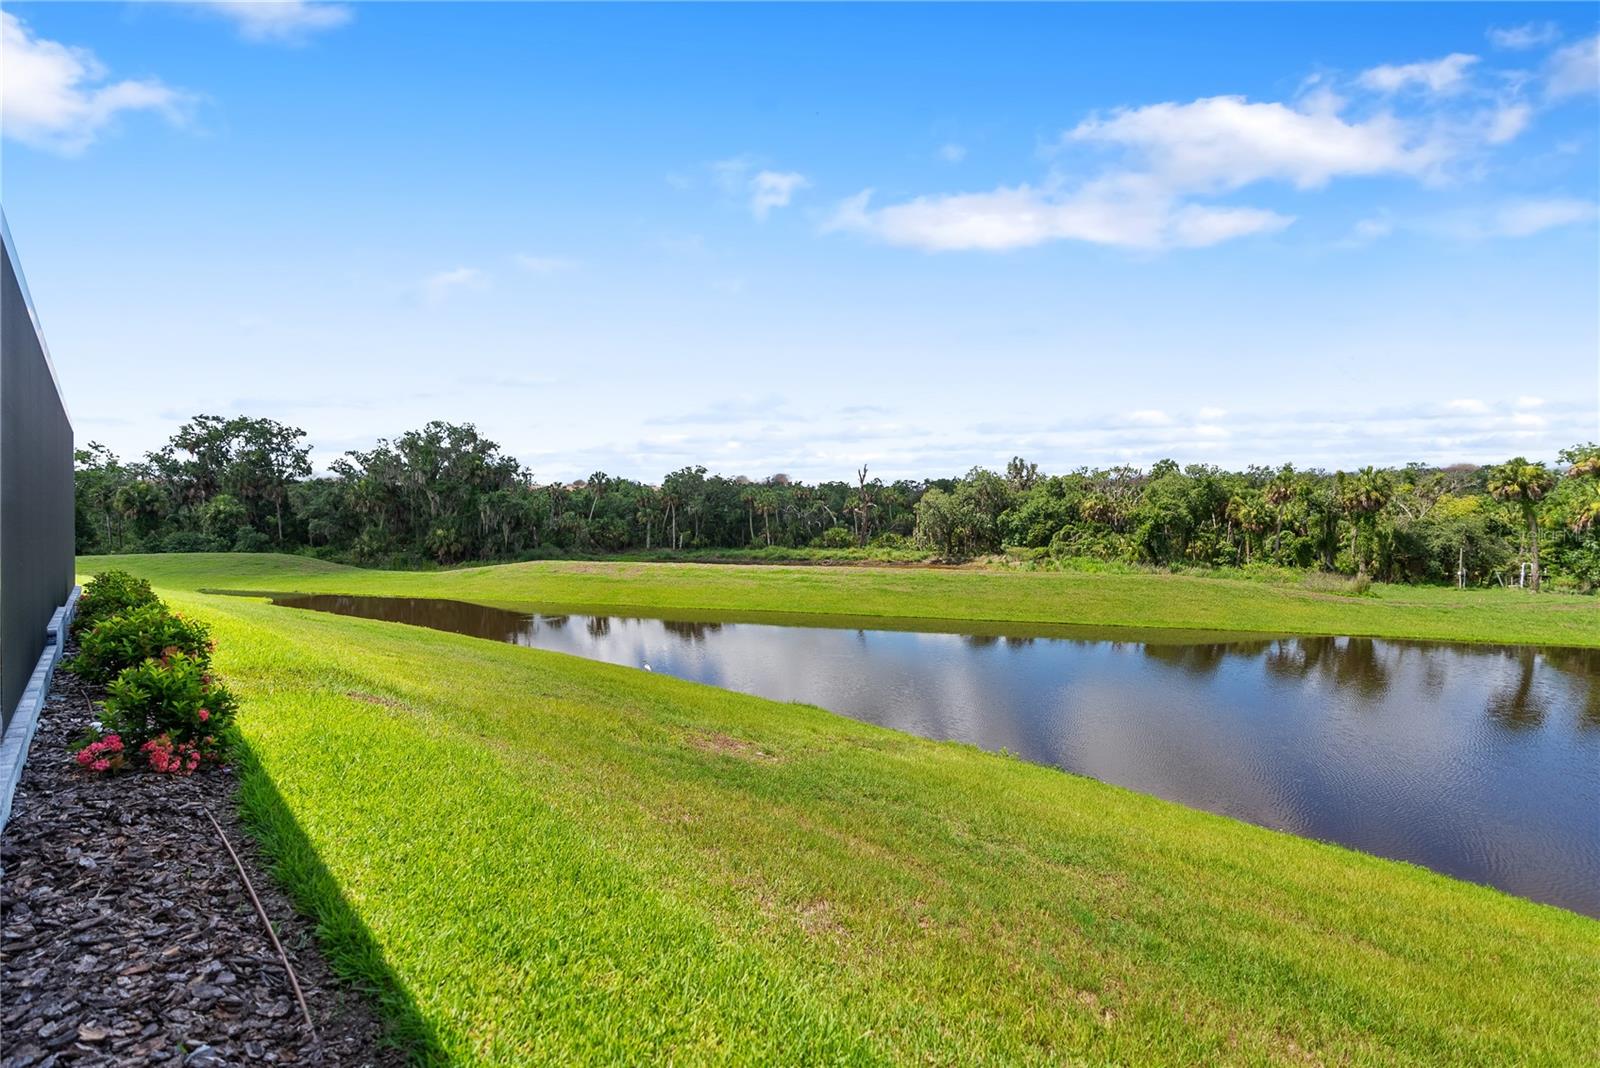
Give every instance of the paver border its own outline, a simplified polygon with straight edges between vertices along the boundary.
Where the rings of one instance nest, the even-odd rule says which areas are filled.
[[[75,614],[82,587],[74,585],[65,603],[54,611],[47,626],[47,641],[0,743],[0,831],[8,820],[15,791],[20,780],[45,701],[51,687],[54,673],[63,656],[65,640]]]

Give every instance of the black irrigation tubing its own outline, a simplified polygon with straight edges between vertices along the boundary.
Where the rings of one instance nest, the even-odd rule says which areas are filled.
[[[317,1033],[295,972],[245,869],[238,855],[221,827],[208,810],[202,806],[202,811],[215,830],[231,858],[249,894],[257,914],[261,920],[284,967],[297,1002],[304,1018],[313,1043],[317,1042]]]
[[[313,1044],[318,1042],[317,1032],[295,971],[286,953],[240,858],[218,822],[203,804],[199,808],[213,827],[231,859],[250,897],[256,913],[260,919],[282,963]],[[95,703],[86,685],[74,676],[74,681],[87,707],[94,709]]]

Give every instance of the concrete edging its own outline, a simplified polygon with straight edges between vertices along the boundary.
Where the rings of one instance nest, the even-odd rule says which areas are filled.
[[[37,662],[0,745],[0,831],[4,828],[10,813],[13,797],[27,759],[29,749],[53,679],[54,672],[63,655],[65,640],[75,614],[82,587],[74,586],[64,604],[55,610],[47,627],[47,643]]]

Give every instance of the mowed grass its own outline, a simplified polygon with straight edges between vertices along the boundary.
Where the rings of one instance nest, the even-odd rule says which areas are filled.
[[[1101,574],[909,568],[578,562],[536,562],[428,572],[375,571],[285,555],[177,554],[81,558],[78,568],[85,573],[112,566],[131,569],[163,585],[192,589],[207,588],[456,598],[507,608],[560,607],[655,613],[709,613],[732,617],[787,613],[885,620],[926,620],[1071,624],[1311,635],[1334,635],[1600,647],[1600,598],[1522,592],[1376,585],[1368,596],[1351,596],[1246,580],[1162,574]]]
[[[160,591],[215,626],[218,666],[243,698],[246,806],[302,905],[317,916],[337,965],[374,990],[422,1060],[514,1065],[545,1063],[1593,1064],[1600,1004],[1600,923],[1407,866],[1296,838],[962,746],[924,741],[803,706],[784,705],[618,667],[437,632],[190,592],[194,585],[269,585],[265,569],[228,576],[214,569]]]

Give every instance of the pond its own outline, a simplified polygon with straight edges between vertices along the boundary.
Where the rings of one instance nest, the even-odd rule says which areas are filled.
[[[1018,625],[983,634],[746,622],[692,621],[593,614],[530,614],[433,599],[295,595],[273,597],[281,605],[424,626],[621,664],[783,701],[803,702],[924,737],[972,743],[1198,808],[1397,859],[1600,918],[1600,650],[1508,647],[1347,638],[1258,638]]]

